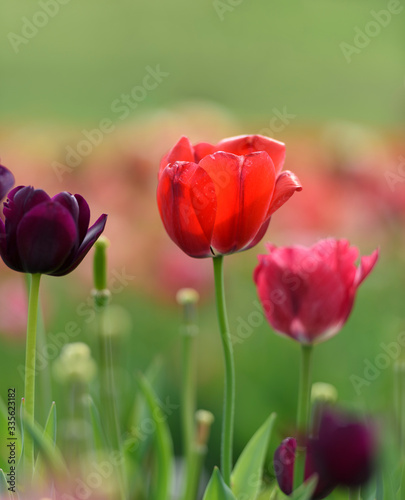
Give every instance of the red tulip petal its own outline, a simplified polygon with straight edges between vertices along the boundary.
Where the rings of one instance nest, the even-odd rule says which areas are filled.
[[[276,184],[273,196],[267,216],[270,216],[277,210],[293,195],[295,191],[301,191],[302,187],[297,177],[292,172],[288,171],[283,171],[277,178]]]
[[[17,229],[17,248],[25,272],[34,273],[41,273],[48,274],[62,265],[77,242],[78,235],[75,221],[69,211],[59,203],[49,201],[36,206],[23,216]]]
[[[218,152],[202,158],[200,165],[209,175],[214,183],[218,206],[214,230],[212,237],[212,246],[217,253],[224,254],[239,251],[249,244],[258,232],[266,218],[270,200],[274,189],[275,177],[274,167],[268,154],[264,152],[253,153],[246,156],[237,156],[230,153]]]
[[[179,161],[190,162],[194,162],[194,152],[193,147],[190,141],[186,136],[182,136],[180,139],[167,154],[163,157],[161,161],[160,166],[159,177],[162,173],[162,172],[167,165]]]
[[[281,171],[284,163],[286,153],[285,152],[285,144],[283,143],[267,137],[259,135],[242,135],[225,139],[219,142],[216,147],[216,151],[223,151],[233,153],[237,155],[244,155],[255,152],[264,151],[268,153],[274,164],[276,175]]]
[[[371,255],[367,256],[363,256],[361,259],[360,266],[358,267],[355,279],[355,285],[357,288],[368,275],[374,267],[379,257],[379,249],[376,249]]]
[[[175,162],[166,167],[162,173],[158,184],[157,195],[158,205],[161,217],[166,230],[170,237],[184,252],[193,257],[207,257],[212,255],[210,248],[211,244],[211,238],[214,226],[217,207],[214,184],[208,174],[196,164],[191,162]]]
[[[247,250],[257,245],[263,238],[266,233],[270,223],[271,219],[271,217],[270,217],[263,223],[258,232],[251,242],[243,250]]]
[[[209,143],[204,142],[200,143],[197,143],[194,147],[194,162],[199,163],[202,158],[208,155],[212,154],[217,151],[216,147]]]

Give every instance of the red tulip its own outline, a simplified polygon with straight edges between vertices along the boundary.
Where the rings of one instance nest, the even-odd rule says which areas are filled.
[[[362,257],[358,268],[355,264],[358,255],[358,248],[349,246],[349,241],[343,240],[325,239],[308,248],[299,246],[277,248],[268,244],[269,255],[259,255],[259,264],[255,270],[254,275],[259,297],[262,303],[267,319],[276,332],[286,335],[302,343],[309,344],[323,341],[337,333],[345,323],[352,309],[357,289],[373,268],[378,258],[378,249],[369,256]]]
[[[216,145],[201,143],[192,146],[188,138],[182,137],[163,159],[160,166],[157,196],[159,211],[166,230],[171,238],[184,252],[193,257],[209,257],[242,251],[254,246],[265,234],[272,214],[291,197],[294,192],[303,188],[294,174],[288,171],[280,173],[285,157],[285,145],[272,139],[257,135],[255,136],[241,136],[222,140]]]

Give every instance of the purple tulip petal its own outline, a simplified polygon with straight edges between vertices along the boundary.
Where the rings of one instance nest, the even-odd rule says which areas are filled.
[[[1,165],[0,166],[0,200],[2,200],[14,184],[15,180],[13,174],[5,167]]]
[[[104,230],[107,218],[107,214],[102,214],[99,218],[89,229],[83,241],[75,255],[73,259],[70,259],[64,263],[62,267],[61,267],[54,272],[47,273],[53,276],[62,276],[67,274],[74,270],[81,262],[87,254],[95,242]]]
[[[79,194],[74,194],[76,199],[79,207],[78,229],[79,235],[79,244],[81,244],[85,237],[87,233],[89,227],[90,219],[90,209],[85,199]]]
[[[58,194],[53,197],[52,201],[59,203],[67,209],[71,214],[76,225],[79,217],[79,207],[77,201],[75,197],[69,193],[65,191]]]
[[[68,210],[60,204],[52,201],[48,201],[37,206],[24,215],[17,229],[17,248],[24,272],[49,274],[60,266],[60,262],[64,262],[77,242],[78,237],[77,228],[72,216]]]

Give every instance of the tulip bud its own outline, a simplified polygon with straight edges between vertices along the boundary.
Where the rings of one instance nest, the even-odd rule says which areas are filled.
[[[196,436],[196,446],[201,449],[205,449],[209,438],[211,427],[214,421],[214,416],[211,412],[204,410],[199,410],[195,413],[196,425],[197,423]]]
[[[183,333],[189,335],[194,335],[198,333],[198,328],[195,324],[197,312],[196,306],[199,300],[199,295],[197,291],[191,288],[183,288],[178,291],[176,295],[176,300],[178,304],[182,306],[183,310],[184,320],[184,324],[185,328]]]
[[[97,241],[94,246],[95,248],[93,264],[94,280],[94,288],[98,291],[107,289],[107,249],[110,245],[110,241],[106,237],[102,235]]]
[[[328,403],[332,404],[336,402],[338,397],[338,394],[336,389],[333,385],[321,382],[317,382],[312,385],[311,394],[311,402],[314,403],[319,402],[324,403]]]

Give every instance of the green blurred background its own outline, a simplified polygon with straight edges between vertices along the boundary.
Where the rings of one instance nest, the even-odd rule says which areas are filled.
[[[220,140],[223,128],[242,133],[254,133],[267,127],[286,144],[296,161],[309,150],[318,163],[311,174],[315,180],[324,166],[315,146],[327,123],[337,121],[352,122],[376,133],[390,152],[389,166],[395,165],[403,134],[405,111],[404,33],[405,11],[401,2],[396,13],[348,62],[342,51],[342,42],[353,45],[357,27],[362,31],[375,20],[371,12],[386,9],[390,2],[309,0],[298,2],[246,0],[242,1],[145,1],[65,0],[65,5],[53,2],[8,2],[1,5],[0,156],[9,169],[19,166],[18,183],[48,184],[52,155],[40,153],[43,141],[55,139],[61,151],[77,137],[81,128],[94,129],[102,119],[109,119],[118,129],[135,123],[139,138],[133,135],[143,158],[147,155],[138,143],[157,145],[150,154],[156,158],[168,148],[181,127],[200,141],[204,139],[198,125],[200,112],[211,140]],[[382,253],[378,267],[360,290],[354,313],[342,333],[315,350],[314,379],[335,384],[343,404],[380,415],[393,409],[392,363],[357,395],[349,376],[363,376],[366,359],[372,363],[382,351],[381,342],[392,342],[404,328],[403,299],[405,269],[400,225],[384,224],[376,233],[368,226],[353,232],[364,254],[379,245]],[[272,450],[280,439],[294,430],[299,351],[294,342],[275,336],[263,320],[243,342],[235,345],[237,380],[236,455],[271,410],[279,414]],[[180,366],[180,313],[171,294],[161,294],[156,262],[146,265],[156,283],[154,288],[127,263],[127,270],[136,277],[130,287],[114,297],[114,303],[123,306],[131,317],[132,331],[125,339],[121,363],[122,407],[128,414],[135,391],[135,373],[146,369],[158,354],[164,359],[161,375],[161,394],[179,402]],[[222,359],[212,294],[205,290],[199,316],[200,334],[197,340],[198,407],[210,409],[216,416],[209,454],[209,465],[217,464],[222,396]],[[91,256],[87,257],[84,276],[71,275],[63,280],[44,279],[44,289],[51,303],[46,330],[58,333],[71,318],[82,326],[83,338],[97,350],[93,331],[77,313],[77,306],[88,299],[91,288]],[[226,266],[229,308],[233,331],[256,310],[256,294],[251,276],[259,249],[229,258]],[[154,204],[157,162],[151,162],[152,178],[146,189],[128,174],[128,167],[121,159],[115,163],[109,159],[112,173],[127,172],[120,181],[131,179],[134,198],[147,197],[158,236],[146,233],[145,211],[126,213],[139,240],[149,238],[153,247],[168,239],[161,228]],[[104,172],[96,161],[84,164],[59,188],[79,191],[106,213],[116,201],[110,192],[95,194],[99,172]],[[1,396],[11,383],[23,390],[17,369],[24,356],[23,343],[7,338],[1,341]],[[341,226],[336,232],[316,226],[307,233],[290,215],[287,239],[280,223],[270,237],[279,244],[294,241],[305,242],[328,235],[347,236]],[[151,68],[165,73],[159,84],[130,106],[117,110],[117,102],[143,83]],[[129,233],[121,229],[119,215],[111,215],[106,233],[114,244],[124,245]],[[19,39],[33,20],[44,20],[45,4],[59,11],[25,43]],[[187,111],[188,121],[170,122],[170,113],[188,102],[199,103]],[[180,451],[179,416],[176,412],[168,419],[173,430],[176,452]],[[161,111],[165,128],[149,141],[150,115],[158,123]],[[282,130],[274,119],[280,112],[289,114],[292,125]],[[19,153],[35,151],[36,164],[24,166]],[[63,409],[66,402],[59,401],[60,386],[54,381],[52,396]],[[131,254],[134,267],[145,254],[136,247]],[[293,145],[300,144],[301,135],[310,145],[289,148],[288,136],[293,136]],[[226,125],[211,123],[205,109],[214,110],[212,119],[225,120]],[[344,145],[346,158],[351,152],[350,142]],[[368,212],[368,206],[362,205],[360,211]],[[42,420],[46,410],[39,410]]]
[[[21,41],[11,42],[12,33],[22,36],[26,18],[39,24],[47,20],[36,16],[41,7],[39,2],[3,3],[0,17],[2,74],[1,81],[1,116],[5,121],[24,117],[93,121],[110,115],[110,102],[140,83],[145,73],[145,67],[158,65],[170,75],[142,104],[142,109],[166,106],[187,99],[207,99],[226,107],[245,117],[268,117],[274,107],[285,107],[304,123],[334,118],[389,125],[401,123],[404,117],[404,14],[398,6],[387,26],[371,27],[369,41],[363,40],[364,47],[347,62],[341,47],[342,43],[354,44],[357,26],[361,31],[374,19],[370,11],[386,10],[389,2],[371,1],[342,2],[314,0],[298,2],[246,0],[210,1],[95,1],[64,0],[66,5],[57,4],[59,11],[25,43]]]

